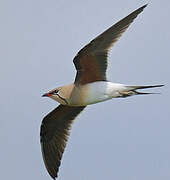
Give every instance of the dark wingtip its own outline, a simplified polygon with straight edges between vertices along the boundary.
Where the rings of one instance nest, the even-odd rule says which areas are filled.
[[[148,3],[144,5],[140,8],[143,9],[148,6],[149,3]]]
[[[142,12],[144,9],[144,8],[148,6],[148,3],[144,5],[137,10],[138,11]]]
[[[56,175],[57,176],[53,176],[52,179],[55,180],[56,180],[58,176]]]
[[[149,3],[146,3],[143,7],[143,8],[147,7]]]

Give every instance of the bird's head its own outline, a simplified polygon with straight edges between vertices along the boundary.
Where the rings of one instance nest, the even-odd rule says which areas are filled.
[[[48,92],[42,95],[42,97],[49,97],[58,102],[61,104],[66,105],[68,104],[67,99],[62,92],[62,88],[60,87],[61,88],[56,88],[52,90],[51,90]]]
[[[53,89],[46,93],[41,96],[44,97],[49,97],[63,105],[67,105],[69,104],[69,100],[73,89],[73,85],[71,84],[69,85],[68,85],[60,87]]]

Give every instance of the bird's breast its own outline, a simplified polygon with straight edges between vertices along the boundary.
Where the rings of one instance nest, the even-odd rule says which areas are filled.
[[[102,81],[96,81],[98,82],[89,83],[79,87],[75,88],[71,98],[70,105],[79,106],[83,106],[91,104],[93,104],[107,100],[112,98],[109,94],[109,86],[108,82]]]

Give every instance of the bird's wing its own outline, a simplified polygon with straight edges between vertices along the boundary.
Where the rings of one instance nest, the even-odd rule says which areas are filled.
[[[42,153],[44,162],[47,169],[51,177],[54,179],[58,176],[57,175],[59,168],[63,152],[69,135],[69,131],[71,127],[71,125],[74,119],[85,107],[73,107],[61,105],[58,106],[58,107],[51,112],[46,116],[44,118],[42,122],[40,133],[40,137]]]
[[[73,61],[75,65],[77,72],[75,80],[75,84],[81,85],[92,82],[99,81],[105,81],[106,79],[107,59],[108,52],[112,45],[119,39],[122,34],[129,26],[137,16],[137,15],[143,11],[143,9],[148,5],[144,5],[127,16],[115,24],[98,36],[78,52]]]

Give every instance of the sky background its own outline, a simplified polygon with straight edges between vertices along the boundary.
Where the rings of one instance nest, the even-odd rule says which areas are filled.
[[[161,95],[140,96],[123,99],[113,99],[109,101],[89,106],[74,122],[69,140],[61,163],[58,180],[101,180],[105,179],[120,180],[170,180],[170,76],[170,0],[163,0],[146,1],[142,0],[102,0],[88,0],[84,1],[76,0],[69,1],[63,0],[6,0],[0,2],[0,20],[1,24],[0,31],[0,106],[1,117],[0,122],[0,179],[9,180],[46,180],[50,179],[43,162],[40,147],[39,134],[42,118],[59,104],[49,98],[41,98],[42,94],[51,89],[74,81],[75,71],[72,61],[77,52],[91,40],[116,22],[144,4],[149,3],[148,7],[138,16],[114,47],[110,53],[109,60],[108,77],[110,81],[136,85],[145,85],[166,84],[163,88],[155,89],[154,92],[161,92]]]

